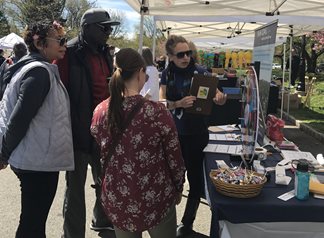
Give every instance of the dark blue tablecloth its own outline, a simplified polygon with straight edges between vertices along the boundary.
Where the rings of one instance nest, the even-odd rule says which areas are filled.
[[[227,154],[206,153],[204,165],[206,178],[206,187],[207,199],[210,205],[212,213],[212,218],[210,232],[210,237],[215,238],[219,237],[219,220],[226,220],[232,223],[270,222],[324,222],[324,200],[316,199],[311,196],[308,201],[300,201],[295,198],[293,198],[285,202],[276,197],[294,189],[294,178],[292,172],[287,170],[285,173],[293,178],[288,186],[280,185],[275,185],[275,172],[270,172],[270,179],[265,185],[260,195],[254,198],[233,198],[222,195],[218,193],[209,177],[209,172],[217,167],[215,160],[224,160],[228,165],[232,164],[236,165],[240,164],[237,158],[233,159]],[[268,158],[265,162],[265,167],[274,166],[281,158],[279,154],[273,154],[272,156],[268,156]]]

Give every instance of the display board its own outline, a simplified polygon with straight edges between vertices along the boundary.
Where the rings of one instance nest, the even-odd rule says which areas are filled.
[[[259,92],[257,75],[255,70],[253,66],[249,66],[246,72],[246,76],[244,79],[243,91],[242,100],[242,114],[243,114],[241,122],[242,144],[242,156],[244,161],[250,160],[253,156],[256,143],[257,139],[259,124]]]
[[[270,85],[272,77],[272,65],[275,47],[277,30],[278,20],[277,20],[259,28],[255,30],[254,46],[253,53],[253,58],[252,62],[260,62],[258,79],[260,94],[260,104],[259,127],[257,141],[261,147],[264,143],[263,142],[265,135],[266,130],[265,125],[265,121],[268,104],[269,97]]]

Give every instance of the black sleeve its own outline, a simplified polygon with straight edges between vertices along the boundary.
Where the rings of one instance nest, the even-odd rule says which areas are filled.
[[[48,71],[42,67],[35,67],[35,68],[26,73],[26,74],[22,80],[19,92],[18,100],[10,117],[7,128],[6,132],[3,137],[2,149],[1,153],[4,158],[8,159],[13,151],[18,145],[25,135],[33,118],[34,118],[46,97],[49,91],[50,87],[50,80]]]

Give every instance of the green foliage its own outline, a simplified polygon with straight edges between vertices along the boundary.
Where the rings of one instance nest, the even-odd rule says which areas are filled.
[[[80,28],[80,21],[83,14],[86,10],[90,8],[95,7],[95,3],[94,2],[90,2],[86,0],[66,0],[66,3],[63,15],[66,20],[67,20],[65,26],[71,31],[67,34],[72,37],[76,36]]]
[[[66,0],[9,0],[8,2],[7,11],[11,18],[15,20],[15,22],[20,28],[24,28],[24,27],[32,22],[35,22],[47,20],[49,21],[58,20],[61,18],[65,3]]]
[[[8,23],[8,21],[3,12],[0,9],[0,38],[9,34],[10,32],[10,27]]]
[[[324,133],[324,81],[316,81],[314,85],[314,89],[310,99],[310,107],[302,107],[298,109],[294,109],[290,110],[290,114],[297,119],[311,127],[315,130],[319,132]]]

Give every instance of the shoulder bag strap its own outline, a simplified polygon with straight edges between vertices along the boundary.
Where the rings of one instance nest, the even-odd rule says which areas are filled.
[[[107,164],[111,157],[113,153],[114,149],[121,138],[125,130],[128,126],[134,117],[141,108],[145,101],[145,100],[143,97],[134,107],[129,114],[124,120],[122,124],[121,131],[117,134],[114,137],[109,145],[108,149],[108,153],[107,158],[104,162],[102,170],[102,179],[103,179],[107,165]],[[101,180],[100,183],[102,182]]]

